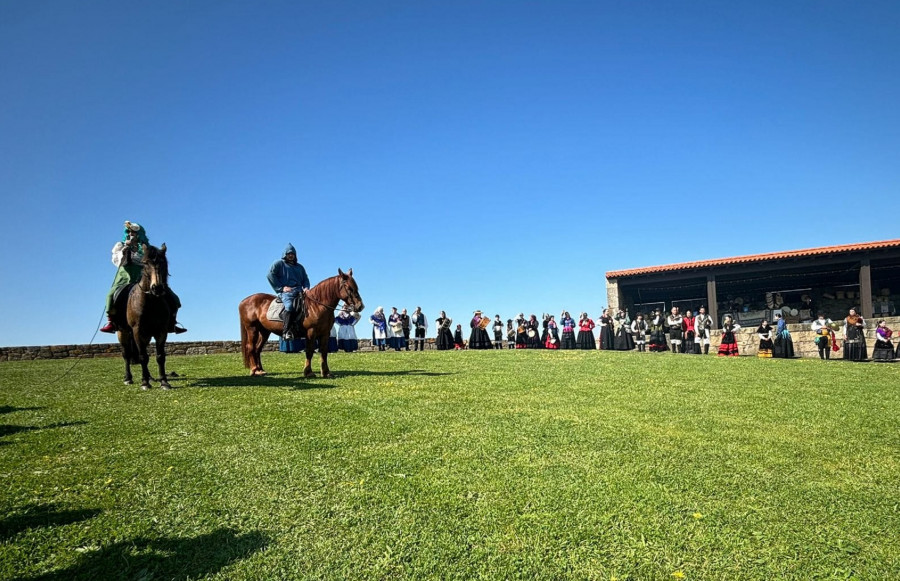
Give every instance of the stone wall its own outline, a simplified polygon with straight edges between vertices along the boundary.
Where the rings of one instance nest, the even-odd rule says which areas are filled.
[[[0,362],[42,359],[62,359],[72,357],[88,358],[103,357],[121,357],[121,349],[118,343],[102,343],[104,344],[0,347]],[[180,355],[203,355],[227,353],[241,353],[240,341],[180,342],[174,341],[167,343],[167,356]],[[360,351],[368,351],[373,350],[370,339],[360,339]],[[263,351],[278,351],[279,341],[269,341],[264,347]],[[434,339],[427,339],[425,349],[435,349]],[[155,346],[152,342],[149,349],[151,357],[155,356]]]

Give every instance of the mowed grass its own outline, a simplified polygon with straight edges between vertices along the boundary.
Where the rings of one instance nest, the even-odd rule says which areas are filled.
[[[336,354],[330,357],[336,380],[301,379],[301,356],[264,353],[269,377],[251,380],[236,355],[169,358],[169,368],[182,375],[171,392],[122,386],[119,359],[82,360],[61,379],[73,360],[0,363],[0,577],[34,579],[537,579],[900,579],[900,365],[601,352],[475,351]]]

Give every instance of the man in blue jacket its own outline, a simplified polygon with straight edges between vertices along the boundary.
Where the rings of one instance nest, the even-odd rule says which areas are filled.
[[[304,292],[311,286],[304,267],[298,263],[295,248],[289,243],[285,249],[282,258],[274,262],[269,270],[267,278],[274,291],[280,298],[284,306],[283,338],[288,340],[293,339],[292,326]],[[293,303],[299,298],[297,306]]]

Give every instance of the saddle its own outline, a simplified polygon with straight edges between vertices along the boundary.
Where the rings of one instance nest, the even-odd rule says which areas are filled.
[[[266,317],[269,321],[278,322],[283,322],[285,307],[280,297],[276,297],[270,304],[267,310]],[[295,313],[300,313],[294,320],[298,327],[306,317],[308,312],[306,302],[302,300],[302,295],[298,295],[295,300],[294,309]]]

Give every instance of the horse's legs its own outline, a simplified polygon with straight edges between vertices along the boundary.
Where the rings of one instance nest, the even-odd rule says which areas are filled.
[[[312,360],[315,348],[315,338],[311,337],[308,334],[307,338],[306,349],[306,361],[305,366],[303,372],[305,378],[311,378],[316,377],[311,367]]]
[[[171,387],[167,380],[167,375],[165,370],[166,356],[166,345],[167,335],[163,333],[155,338],[156,342],[156,359],[158,367],[160,385],[162,389],[170,389]]]
[[[142,378],[141,387],[144,391],[150,389],[151,385],[150,380],[151,378],[148,366],[149,360],[149,354],[148,350],[149,338],[146,342],[140,337],[140,328],[136,327],[133,330],[134,338],[137,345],[138,352],[142,373]]]
[[[261,353],[268,338],[268,333],[262,332],[257,329],[252,329],[250,333],[252,350],[251,358],[253,367],[251,374],[254,375],[265,375],[266,373],[261,362]]]
[[[320,345],[321,371],[323,378],[333,378],[333,376],[330,372],[327,361],[329,337],[330,333],[326,333],[319,341]]]
[[[121,330],[118,333],[119,342],[122,347],[122,352],[125,366],[124,385],[133,385],[133,378],[131,370],[131,362],[133,358],[133,339]]]

